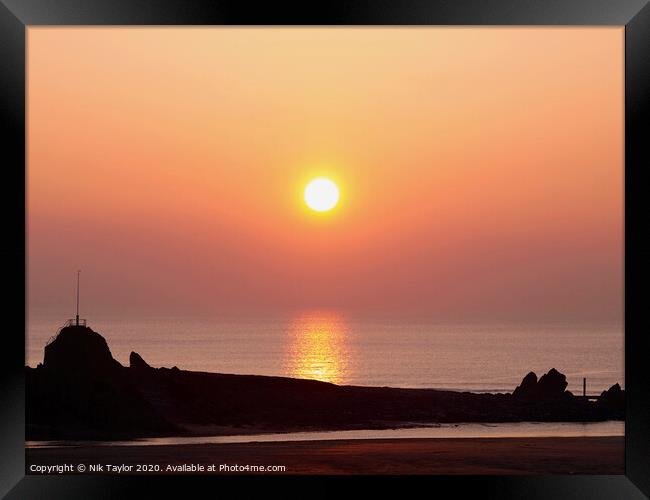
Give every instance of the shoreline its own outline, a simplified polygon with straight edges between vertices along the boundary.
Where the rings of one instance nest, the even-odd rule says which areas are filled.
[[[532,422],[577,424],[624,420],[621,396],[610,404],[605,391],[595,402],[564,392],[565,380],[556,394],[549,397],[521,397],[514,393],[479,393],[385,387],[341,386],[313,380],[261,376],[189,372],[176,369],[113,365],[106,373],[78,373],[46,368],[26,369],[28,394],[26,438],[31,441],[74,440],[126,440],[157,437],[234,435],[272,433],[399,429],[464,423],[509,424]],[[63,407],[58,402],[64,397],[71,405]],[[103,397],[98,397],[97,386],[103,389]],[[86,413],[90,401],[93,413]]]
[[[26,401],[26,436],[28,440],[111,440],[184,435],[189,436],[258,432],[273,433],[292,431],[333,431],[389,428],[465,422],[497,423],[516,422],[600,422],[625,419],[625,393],[617,383],[596,398],[582,398],[566,390],[568,382],[565,375],[552,368],[540,377],[530,371],[512,393],[477,393],[436,390],[340,385],[309,379],[185,371],[178,368],[153,368],[136,352],[131,352],[128,368],[114,359],[103,336],[88,327],[67,325],[45,348],[44,362],[36,368],[25,367]]]
[[[550,423],[546,422],[488,423],[465,423],[418,425],[410,423],[394,427],[377,429],[328,430],[318,429],[309,430],[299,429],[287,429],[277,432],[270,432],[264,429],[246,429],[246,433],[240,428],[222,428],[210,434],[163,436],[128,439],[98,440],[26,440],[26,447],[31,449],[88,446],[151,446],[267,442],[281,442],[388,439],[463,439],[569,437],[624,437],[624,421],[613,421],[585,423],[564,422]]]
[[[285,467],[284,471],[267,472],[274,475],[281,474],[624,474],[624,437],[448,438],[417,438],[239,443],[143,446],[91,446],[26,449],[26,474],[38,474],[29,468],[65,463],[76,464],[121,464],[133,466],[133,471],[123,471],[124,474],[160,474],[179,473],[228,474],[265,473],[251,468],[272,465]],[[178,468],[190,464],[216,467],[213,472],[195,472]],[[222,465],[250,466],[248,470],[217,470]],[[137,464],[148,464],[160,470],[135,472]],[[105,470],[94,472],[100,474],[115,474]],[[176,467],[173,471],[166,471],[167,466]]]

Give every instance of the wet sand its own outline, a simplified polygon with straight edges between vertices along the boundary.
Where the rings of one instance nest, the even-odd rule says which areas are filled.
[[[84,464],[87,471],[91,464],[131,465],[131,473],[143,473],[136,470],[137,464],[147,464],[161,469],[150,473],[179,473],[166,471],[167,466],[202,465],[208,474],[249,474],[262,472],[247,470],[220,470],[221,465],[256,466],[284,466],[286,470],[267,473],[271,474],[624,474],[624,437],[547,437],[541,438],[515,438],[393,439],[246,443],[155,446],[91,446],[31,449],[26,449],[26,473],[31,474],[30,465],[48,465],[71,464],[75,471],[78,464]],[[214,465],[215,471],[206,470],[210,465]]]

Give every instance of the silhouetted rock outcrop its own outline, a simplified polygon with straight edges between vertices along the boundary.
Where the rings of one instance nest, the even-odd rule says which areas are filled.
[[[553,367],[549,372],[541,377],[537,384],[538,397],[544,399],[550,399],[557,398],[562,396],[568,384],[565,375],[559,372]]]
[[[513,393],[513,397],[524,398],[532,396],[535,391],[537,383],[537,375],[533,372],[529,372],[522,380],[521,384],[514,389]]]
[[[26,368],[26,413],[27,435],[37,439],[77,439],[106,439],[176,432],[178,428],[157,411],[133,382],[130,369],[123,366],[114,359],[105,340],[100,334],[85,326],[69,326],[62,328],[56,338],[45,347],[44,363],[35,369]]]
[[[151,369],[151,366],[147,363],[144,360],[138,353],[132,351],[130,354],[129,359],[130,368],[139,369]]]
[[[513,391],[513,397],[520,399],[537,400],[547,400],[560,398],[564,396],[571,396],[564,392],[568,384],[565,375],[552,368],[549,372],[542,376],[538,381],[535,373],[531,372],[525,376],[521,384]]]
[[[602,392],[599,400],[599,404],[610,408],[614,408],[618,409],[623,410],[625,405],[625,391],[621,389],[620,385],[617,383],[611,387],[607,390]]]
[[[100,334],[85,326],[68,326],[63,328],[52,342],[45,346],[43,367],[47,369],[68,372],[83,372],[89,374],[105,375],[109,372],[123,367],[113,357],[105,340]]]

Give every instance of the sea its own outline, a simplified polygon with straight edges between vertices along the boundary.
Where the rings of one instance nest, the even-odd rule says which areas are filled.
[[[618,382],[624,388],[624,333],[622,324],[486,323],[453,323],[419,319],[358,316],[327,310],[271,315],[233,315],[217,317],[131,317],[99,316],[88,319],[88,326],[105,337],[113,356],[124,365],[128,365],[130,351],[137,351],[151,366],[220,373],[267,375],[315,379],[337,384],[413,388],[434,388],[478,392],[511,392],[528,372],[533,371],[539,376],[553,368],[566,375],[570,392],[582,394],[584,377],[587,384],[587,395],[596,395]],[[67,317],[29,314],[27,324],[26,363],[33,367],[42,362],[44,345],[59,331]]]

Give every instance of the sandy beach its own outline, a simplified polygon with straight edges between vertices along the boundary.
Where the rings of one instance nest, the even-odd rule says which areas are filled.
[[[33,449],[26,449],[26,474],[36,474],[32,466],[71,464],[74,469],[83,463],[87,472],[92,464],[104,465],[103,473],[115,474],[106,465],[127,465],[121,473],[137,473],[137,464],[153,466],[151,474],[196,472],[179,470],[181,466],[202,465],[206,474],[236,474],[265,473],[258,470],[246,470],[245,466],[284,466],[285,471],[273,471],[268,474],[559,474],[624,474],[624,437],[577,437],[572,438],[494,438],[472,439],[387,439],[217,444],[158,446],[91,446]],[[238,465],[240,469],[223,470],[222,465]],[[176,467],[174,471],[167,471],[167,466]],[[214,471],[208,471],[209,465],[214,465]]]

